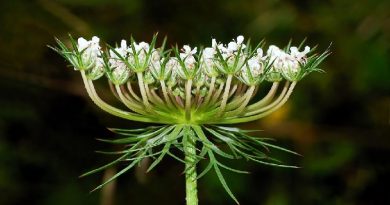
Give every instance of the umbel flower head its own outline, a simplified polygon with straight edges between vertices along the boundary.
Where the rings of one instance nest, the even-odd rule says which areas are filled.
[[[265,139],[248,136],[248,131],[221,126],[223,124],[243,123],[260,119],[272,113],[286,103],[297,83],[313,71],[322,71],[317,67],[329,55],[328,51],[318,54],[303,42],[297,47],[291,45],[291,41],[284,49],[271,44],[265,51],[263,41],[254,47],[247,42],[242,35],[225,44],[213,39],[208,47],[199,48],[185,45],[181,48],[175,47],[166,49],[165,39],[160,48],[156,44],[157,34],[150,43],[122,40],[118,46],[101,45],[100,39],[94,35],[90,41],[80,37],[77,41],[70,36],[71,48],[56,38],[59,48],[52,48],[65,58],[75,70],[80,71],[86,90],[94,103],[103,110],[115,116],[133,121],[162,124],[162,125],[133,130],[115,129],[110,130],[125,136],[124,138],[104,141],[129,145],[122,152],[118,152],[121,156],[112,163],[87,173],[86,175],[102,170],[122,160],[133,161],[115,176],[97,188],[101,187],[129,169],[146,157],[154,157],[154,161],[150,166],[150,170],[161,161],[166,154],[186,163],[186,169],[192,169],[201,160],[207,158],[211,163],[197,178],[195,173],[195,180],[214,168],[224,187],[232,198],[236,200],[228,187],[220,171],[220,167],[243,174],[243,171],[230,168],[217,160],[220,157],[232,159],[242,158],[264,164],[285,167],[294,167],[285,165],[269,157],[266,153],[271,148],[292,153],[293,152],[269,143]],[[104,76],[107,78],[112,92],[122,104],[124,108],[115,107],[101,99],[93,83]],[[184,152],[184,159],[169,152],[174,147]],[[264,88],[269,89],[263,97],[256,94]],[[218,147],[217,143],[227,144],[227,151]]]

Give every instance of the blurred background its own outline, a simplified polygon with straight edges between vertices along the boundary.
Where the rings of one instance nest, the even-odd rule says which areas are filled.
[[[292,156],[276,152],[270,154],[288,163],[301,166],[301,169],[286,169],[262,166],[244,162],[232,162],[233,166],[251,171],[250,176],[225,172],[228,182],[241,204],[289,205],[294,204],[359,205],[390,204],[389,185],[390,179],[390,1],[384,0],[243,0],[239,1],[229,0],[201,1],[197,0],[23,0],[1,0],[0,8],[0,205],[32,204],[49,205],[82,205],[97,204],[108,205],[185,204],[183,169],[182,164],[167,158],[157,169],[146,175],[142,167],[127,173],[101,192],[88,193],[106,177],[115,173],[115,167],[103,173],[79,179],[79,175],[90,169],[108,162],[114,158],[95,153],[94,150],[111,150],[111,146],[94,139],[116,137],[104,127],[132,128],[145,125],[118,119],[102,112],[86,96],[79,73],[66,66],[66,62],[45,45],[55,45],[53,37],[66,39],[69,32],[76,37],[98,35],[105,42],[113,43],[133,35],[138,41],[149,41],[155,32],[168,36],[168,43],[182,45],[188,43],[193,45],[210,44],[212,36],[225,43],[241,34],[256,42],[264,38],[269,43],[284,47],[291,37],[297,44],[307,36],[309,46],[319,45],[319,50],[324,50],[332,43],[330,57],[322,64],[325,74],[313,74],[301,81],[291,99],[282,109],[267,118],[239,126],[265,130],[256,135],[277,138],[277,144],[301,153],[304,157]],[[210,173],[199,181],[199,195],[201,204],[235,204],[224,191],[215,175]]]

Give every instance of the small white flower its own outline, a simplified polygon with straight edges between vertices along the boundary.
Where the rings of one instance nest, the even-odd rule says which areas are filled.
[[[97,59],[100,54],[100,47],[99,43],[100,39],[98,37],[94,36],[90,41],[85,40],[87,39],[82,38],[78,38],[78,43],[77,47],[79,52],[82,52],[82,57],[81,55],[83,65],[85,68],[83,69],[88,69],[93,67]]]
[[[185,65],[187,69],[192,70],[194,69],[196,64],[196,61],[195,56],[194,58],[191,54],[190,56],[187,56],[184,61]]]
[[[122,58],[126,59],[128,56],[129,49],[128,49],[126,40],[121,40],[121,42],[120,47],[114,48],[115,52],[113,50],[109,50],[110,54],[109,64],[112,71],[113,81],[116,84],[120,84],[123,80],[128,78],[130,74],[130,72],[125,63],[120,59]],[[130,56],[127,60],[131,63],[132,59]]]
[[[227,46],[228,51],[232,53],[238,49],[238,44],[235,42],[233,41],[228,43],[228,48]]]
[[[206,74],[211,77],[214,76],[218,76],[218,74],[219,74],[215,64],[215,54],[217,53],[214,47],[207,47],[209,48],[205,48],[202,53],[201,63],[202,69],[204,72]]]
[[[258,48],[256,51],[258,57],[262,58],[263,56],[263,52],[262,48]]]
[[[130,46],[126,49],[130,53],[128,61],[132,65],[134,69],[138,70],[141,66],[144,70],[144,68],[148,67],[151,62],[149,62],[153,59],[149,58],[147,63],[146,61],[149,54],[150,46],[149,44],[145,42],[141,42],[137,44],[136,42],[133,42],[132,46]],[[152,48],[152,55],[154,50],[156,49]],[[156,53],[154,54],[155,56],[153,57],[157,58]],[[136,60],[137,58],[137,62]]]
[[[212,48],[216,49],[218,45],[216,39],[212,39]]]
[[[150,46],[149,44],[145,42],[141,42],[138,44],[135,42],[133,43],[134,49],[137,53],[141,51],[146,52],[148,51]],[[133,49],[131,48],[130,48],[131,50]]]
[[[191,47],[187,45],[184,45],[182,49],[182,52],[184,53],[180,53],[180,57],[183,58],[184,58],[191,55],[191,56],[197,53],[197,47],[194,47],[194,49],[191,49]]]
[[[274,45],[270,45],[267,51],[267,56],[269,56],[271,61],[273,61],[278,58],[282,56],[284,52],[276,46]]]
[[[210,47],[206,48],[203,50],[202,57],[204,59],[213,59],[215,54],[216,54],[216,50],[213,48]]]
[[[243,43],[244,39],[245,38],[241,35],[239,35],[236,40],[237,40],[237,44],[240,45]]]
[[[111,65],[113,70],[112,71],[112,80],[114,84],[121,84],[125,83],[130,76],[130,71],[125,64],[121,61],[117,60]]]
[[[253,77],[257,77],[261,74],[263,73],[263,69],[261,64],[260,64],[256,58],[253,58],[249,59],[247,63],[248,63],[249,70],[252,72]]]
[[[304,51],[300,52],[299,52],[297,47],[292,47],[290,48],[290,52],[291,56],[295,57],[298,61],[300,61],[305,58],[306,54],[310,52],[310,48],[309,46],[305,46]]]
[[[193,55],[197,53],[197,47],[191,49],[191,47],[187,45],[184,45],[182,49],[183,53],[180,53],[180,57],[183,61],[184,60],[185,67],[189,70],[191,70],[195,69],[196,64],[196,60],[194,56]]]
[[[87,48],[91,49],[92,50],[100,49],[99,43],[100,39],[97,37],[95,36],[94,35],[90,41],[85,40],[87,39],[81,38],[83,37],[78,38],[78,51],[81,51]]]
[[[178,71],[179,69],[180,71],[180,66],[178,61],[177,58],[173,57],[171,57],[168,61],[165,66],[166,66],[166,70],[167,69],[171,71],[172,71],[173,76],[177,76],[176,75]]]
[[[79,38],[78,39],[78,44],[77,48],[78,46],[78,51],[81,51],[88,47],[90,45],[89,41],[88,41],[85,39],[81,37]]]
[[[159,61],[160,61],[161,58],[160,53],[158,50],[153,49],[151,53],[151,60],[152,62]]]
[[[236,41],[234,41],[234,40],[228,43],[227,51],[225,52],[230,53],[232,53],[238,50],[239,48],[244,49],[245,47],[246,46],[242,44],[244,40],[244,37],[241,35],[237,37]]]
[[[113,59],[114,58],[120,59],[118,58],[121,57],[126,58],[128,54],[128,49],[126,40],[121,40],[121,42],[120,47],[114,48],[114,50],[121,56],[117,56],[117,54],[111,50],[110,51],[110,55]]]
[[[88,70],[87,73],[87,77],[92,80],[96,80],[103,76],[105,72],[104,67],[103,59],[100,57],[98,57],[96,61],[95,66]]]

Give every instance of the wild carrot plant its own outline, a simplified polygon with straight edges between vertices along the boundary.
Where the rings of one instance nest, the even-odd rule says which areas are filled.
[[[160,47],[156,46],[157,34],[150,43],[122,40],[118,46],[105,45],[103,50],[97,36],[88,41],[81,37],[77,41],[70,36],[70,47],[57,39],[58,47],[52,48],[65,58],[75,70],[80,72],[87,92],[92,101],[100,108],[111,115],[128,120],[155,124],[155,125],[139,129],[109,129],[123,137],[117,139],[103,140],[110,143],[123,144],[123,150],[114,152],[106,152],[110,154],[116,154],[120,156],[112,162],[84,174],[84,176],[98,172],[119,163],[125,164],[124,168],[95,189],[99,189],[141,162],[144,158],[153,158],[148,170],[152,170],[167,155],[184,164],[187,205],[198,205],[197,188],[197,180],[213,169],[222,185],[232,199],[239,203],[229,188],[221,171],[223,169],[239,173],[248,173],[223,164],[220,159],[244,159],[266,165],[295,168],[295,166],[286,165],[268,155],[270,149],[275,149],[293,154],[297,153],[270,143],[267,138],[257,138],[249,135],[250,131],[228,126],[232,124],[243,123],[260,119],[271,114],[285,104],[299,81],[314,71],[322,71],[317,67],[329,55],[328,51],[318,54],[303,42],[296,47],[289,44],[282,49],[274,45],[269,46],[266,52],[263,51],[264,42],[251,46],[242,35],[225,45],[212,38],[211,46],[198,49],[189,46],[166,48],[165,39]],[[102,99],[93,83],[103,76],[107,78],[113,95],[123,104],[123,108],[114,107]],[[208,160],[208,165],[202,171],[198,170],[197,165],[201,160]],[[259,90],[269,89],[264,96],[258,96]],[[178,155],[173,149],[181,151],[183,155]],[[221,148],[222,143],[226,149]]]

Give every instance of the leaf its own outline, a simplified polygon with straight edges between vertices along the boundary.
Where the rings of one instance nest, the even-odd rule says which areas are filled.
[[[122,132],[115,132],[121,135],[130,136],[132,137],[123,138],[112,140],[102,139],[98,139],[98,140],[115,144],[123,144],[130,143],[142,140],[146,140],[153,137],[157,136],[162,133],[164,133],[171,130],[174,127],[172,126],[168,127],[163,127],[157,130],[151,132],[147,132],[144,134],[129,134]]]
[[[262,145],[273,148],[279,150],[290,153],[296,155],[301,156],[303,156],[298,153],[279,146],[264,142],[265,141],[260,140],[256,140],[254,139],[253,141],[261,145]],[[252,138],[251,137],[244,134],[241,135],[244,136],[248,139]]]
[[[243,174],[248,174],[251,172],[236,169],[229,167],[219,162],[216,163],[221,167],[233,172]]]
[[[185,161],[179,157],[175,155],[169,151],[168,150],[167,154],[178,161],[183,163],[184,165],[185,163]]]
[[[244,130],[237,128],[233,127],[217,126],[213,126],[223,130],[228,131],[235,132],[239,132],[246,133],[253,132],[264,131],[262,130]]]
[[[222,185],[225,190],[234,201],[238,204],[239,204],[238,200],[236,198],[233,193],[232,193],[225,180],[222,173],[221,172],[217,164],[214,164],[213,166],[218,178]],[[214,154],[213,156],[212,152],[209,152],[210,159],[215,159]]]
[[[202,139],[202,143],[212,150],[217,154],[226,158],[233,159],[234,159],[234,156],[231,155],[226,153],[221,150],[215,145],[210,141],[207,138],[202,130],[203,129],[199,126],[194,125],[192,126],[194,130],[198,136],[201,141]]]
[[[147,171],[148,172],[149,172],[158,164],[159,164],[165,155],[166,154],[169,152],[169,149],[171,145],[169,142],[165,144],[161,154],[157,159],[153,161],[153,162],[149,167]],[[173,139],[175,137],[182,131],[183,125],[176,125],[173,131],[168,135],[168,139],[167,140],[169,141]]]
[[[112,166],[126,158],[131,152],[127,152],[127,153],[123,155],[115,160],[107,164],[95,169],[81,175],[80,178],[83,177],[90,175],[103,170]]]
[[[106,128],[109,130],[113,132],[124,132],[126,133],[143,132],[158,129],[156,128],[166,127],[164,126],[151,126],[144,128],[133,129],[129,129],[113,128]]]
[[[118,177],[126,172],[137,164],[142,158],[141,159],[135,160],[130,164],[116,174],[101,184],[91,191],[92,192],[93,192],[101,188],[107,184],[114,180]]]
[[[209,172],[213,166],[213,163],[211,162],[209,162],[205,169],[197,176],[197,179],[199,179]]]
[[[259,160],[251,158],[250,158],[252,161],[267,165],[272,166],[286,168],[300,168],[296,166],[287,165],[272,163]]]

